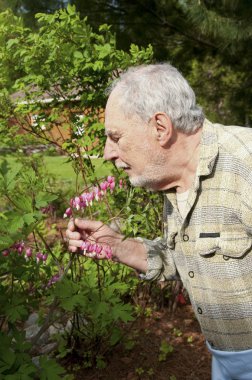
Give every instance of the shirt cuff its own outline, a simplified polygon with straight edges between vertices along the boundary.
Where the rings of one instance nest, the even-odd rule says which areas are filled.
[[[138,237],[137,240],[142,242],[145,246],[147,251],[147,270],[145,274],[141,274],[139,275],[141,279],[152,281],[154,280],[165,281],[166,279],[164,275],[162,275],[162,274],[164,270],[164,262],[162,258],[164,257],[164,253],[167,249],[167,245],[165,244],[164,239],[158,238],[152,241],[147,239],[141,238]]]

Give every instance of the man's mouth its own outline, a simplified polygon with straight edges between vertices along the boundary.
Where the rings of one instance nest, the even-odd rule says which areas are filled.
[[[116,165],[116,166],[118,169],[122,169],[126,171],[130,169],[130,167],[126,165],[118,164],[120,165]]]

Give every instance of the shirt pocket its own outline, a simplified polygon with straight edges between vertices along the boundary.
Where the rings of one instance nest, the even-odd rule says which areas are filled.
[[[200,237],[196,240],[195,249],[197,253],[198,254],[202,256],[211,256],[213,255],[220,249],[219,244],[219,240],[220,238],[207,237],[203,237],[203,238]]]
[[[231,232],[221,232],[220,237],[214,238],[209,237],[199,238],[196,242],[196,252],[202,256],[211,256],[216,254],[221,255],[228,258],[241,258],[247,254],[251,250],[252,244],[252,238],[245,233],[239,233],[235,234]]]
[[[219,253],[226,257],[235,258],[241,258],[245,256],[251,249],[252,245],[252,238],[245,233],[241,233],[223,232],[219,241],[219,246],[220,248],[217,253]]]

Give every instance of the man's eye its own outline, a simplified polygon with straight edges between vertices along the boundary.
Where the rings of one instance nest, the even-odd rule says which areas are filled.
[[[111,140],[116,143],[119,141],[119,137],[111,137]]]

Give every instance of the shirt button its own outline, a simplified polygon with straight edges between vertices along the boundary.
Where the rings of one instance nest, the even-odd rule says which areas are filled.
[[[184,234],[183,237],[183,241],[188,241],[189,240],[189,236],[186,234]]]
[[[202,314],[203,312],[201,308],[199,307],[197,308],[198,314]]]
[[[193,278],[194,276],[194,272],[193,271],[189,271],[188,275],[189,275],[190,278]]]
[[[227,261],[231,258],[225,255],[223,255],[223,259],[226,261]]]

